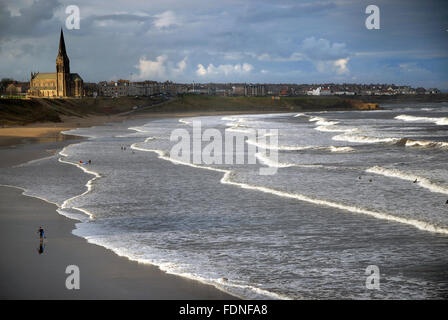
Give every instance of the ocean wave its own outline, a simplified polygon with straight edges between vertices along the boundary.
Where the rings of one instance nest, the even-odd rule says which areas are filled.
[[[28,161],[27,162],[12,166],[12,168],[17,168],[26,166],[30,164],[37,163],[41,161],[50,159],[54,157],[56,155],[51,155],[46,157],[35,159]]]
[[[448,149],[448,142],[440,142],[424,140],[416,140],[404,138],[398,141],[397,144],[406,146],[407,147],[414,147],[431,148]]]
[[[429,190],[432,192],[439,193],[448,194],[448,186],[443,186],[434,182],[427,178],[423,177],[410,173],[405,172],[395,169],[390,169],[379,166],[373,166],[375,167],[367,168],[366,172],[400,179],[408,181],[413,181],[411,182],[418,181],[414,184]]]
[[[332,152],[337,152],[341,153],[346,152],[354,152],[355,150],[354,148],[347,146],[315,146],[311,145],[307,146],[299,146],[277,145],[273,145],[257,142],[250,139],[249,139],[245,142],[248,144],[254,145],[262,149],[266,149],[284,151],[290,151],[313,150],[324,150]]]
[[[94,215],[87,210],[78,207],[70,206],[70,204],[72,201],[85,195],[91,191],[93,187],[93,182],[98,179],[102,177],[100,174],[92,170],[87,169],[84,165],[80,165],[79,163],[75,162],[71,162],[63,159],[68,156],[65,151],[67,147],[64,147],[59,153],[62,157],[57,159],[59,162],[68,164],[73,165],[79,168],[86,173],[95,176],[87,182],[85,186],[86,186],[87,190],[80,194],[65,200],[60,207],[61,210],[68,209],[73,209],[82,212],[88,216],[92,220],[94,219]]]
[[[339,123],[338,121],[331,121],[325,118],[321,117],[312,117],[308,120],[311,122],[315,122],[317,125],[322,126],[326,126],[335,125]]]
[[[330,146],[329,148],[331,152],[343,153],[350,152],[354,152],[355,150],[354,148],[347,146]]]
[[[311,149],[316,148],[316,146],[297,146],[277,145],[273,145],[259,142],[251,140],[252,139],[247,139],[245,143],[250,144],[262,149],[278,150],[287,151],[297,151]]]
[[[230,127],[232,128],[226,128],[225,131],[241,133],[248,134],[254,134],[256,133],[255,129],[243,129],[235,127]]]
[[[146,133],[149,131],[142,129],[145,127],[129,127],[128,130],[131,130],[142,133]],[[126,135],[121,136],[124,137],[126,137]]]
[[[294,199],[323,206],[366,215],[374,217],[378,219],[396,222],[404,224],[410,225],[420,230],[448,235],[448,229],[434,225],[430,223],[414,219],[401,217],[388,213],[375,211],[352,205],[344,204],[327,200],[313,198],[302,194],[292,193],[261,186],[250,185],[250,184],[232,181],[231,178],[233,172],[230,170],[216,168],[198,165],[173,159],[166,155],[166,153],[161,150],[142,149],[145,151],[149,151],[154,152],[159,155],[159,158],[169,161],[173,163],[223,173],[223,176],[220,181],[223,184],[233,185],[241,188],[258,191],[286,198]]]
[[[192,123],[192,122],[184,120],[185,119],[179,119],[178,122],[188,125],[191,125]]]
[[[283,168],[295,166],[295,164],[291,163],[283,163],[276,161],[273,160],[267,157],[262,153],[256,153],[255,156],[260,162],[261,163],[267,166],[275,168]]]
[[[340,134],[342,135],[337,135],[332,138],[334,140],[338,141],[342,141],[358,143],[394,143],[400,141],[400,138],[392,138],[388,137],[384,138],[372,137],[362,135],[350,134]]]
[[[119,256],[144,264],[149,264],[157,266],[165,273],[179,276],[200,282],[206,284],[211,285],[220,290],[241,299],[267,299],[290,300],[290,297],[263,289],[240,281],[226,278],[201,275],[194,272],[189,272],[185,270],[181,264],[167,262],[153,254],[147,252],[146,256],[142,256],[141,252],[137,252],[125,246],[116,244],[101,236],[91,236],[84,234],[81,225],[81,229],[76,229],[73,234],[83,237],[90,243],[104,247],[112,251]]]
[[[430,122],[434,123],[438,125],[448,125],[448,117],[436,117],[438,118],[428,117],[415,116],[407,115],[398,115],[400,116],[396,116],[395,119],[405,121],[413,121]]]
[[[322,125],[324,126],[319,126],[315,127],[315,130],[325,132],[351,132],[358,131],[358,128],[343,128],[338,126],[332,125]]]

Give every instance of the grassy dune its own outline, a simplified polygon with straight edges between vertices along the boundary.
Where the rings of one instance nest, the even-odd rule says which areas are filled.
[[[307,111],[338,110],[346,110],[355,109],[372,110],[380,107],[376,104],[370,104],[357,100],[334,97],[283,97],[278,100],[274,100],[270,97],[226,97],[210,96],[184,95],[170,101],[158,107],[151,108],[152,111],[169,112],[189,112],[212,111],[220,112],[223,111],[245,111],[252,112],[257,111],[264,112],[268,111],[277,112],[282,111],[286,112],[291,111]]]
[[[118,99],[107,98],[59,99],[0,99],[0,125],[22,125],[39,122],[61,122],[61,116],[87,117],[94,115],[111,115],[132,110],[133,106],[145,106],[160,102],[160,99],[156,99],[128,97],[123,97]]]
[[[113,115],[132,111],[134,106],[138,106],[138,113],[153,113],[192,112],[284,112],[361,109],[366,110],[378,109],[378,105],[366,103],[359,100],[336,97],[283,97],[279,100],[274,100],[270,97],[230,97],[183,95],[161,104],[164,98],[130,97],[110,98],[56,99],[0,99],[0,125],[4,126],[13,125],[22,125],[39,122],[62,122],[61,117],[65,116],[78,117],[82,118],[95,115]]]

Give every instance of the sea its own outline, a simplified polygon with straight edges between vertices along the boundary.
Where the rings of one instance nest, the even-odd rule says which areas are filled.
[[[56,204],[58,213],[77,220],[73,234],[136,261],[157,266],[163,271],[203,282],[243,299],[448,299],[448,103],[407,103],[382,106],[382,111],[336,111],[140,119],[68,131],[64,133],[86,137],[82,142],[69,145],[55,155],[0,170],[0,184],[23,188],[25,194]],[[178,141],[172,138],[174,132],[193,133],[193,123],[200,123],[202,132],[208,129],[224,138],[228,134],[243,135],[243,151],[248,153],[251,145],[267,150],[256,154],[256,163],[211,163],[174,159],[170,155]],[[244,136],[254,130],[264,132],[266,143]],[[199,143],[201,153],[211,140],[193,138],[190,144]],[[271,175],[259,174],[262,167],[274,169]],[[268,143],[276,131],[278,144]],[[192,160],[198,148],[191,148]]]

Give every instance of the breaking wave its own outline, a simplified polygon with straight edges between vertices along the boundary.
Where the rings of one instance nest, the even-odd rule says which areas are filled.
[[[395,169],[390,169],[379,166],[373,166],[375,167],[367,168],[366,172],[380,175],[388,177],[398,178],[403,180],[415,182],[415,184],[419,186],[429,190],[432,192],[439,193],[448,194],[448,186],[443,186],[434,182],[427,178],[423,177],[410,173],[405,172]]]
[[[413,121],[430,122],[434,123],[438,125],[448,125],[448,117],[436,117],[438,118],[428,117],[415,116],[407,115],[398,115],[400,116],[396,116],[395,119],[405,121]]]

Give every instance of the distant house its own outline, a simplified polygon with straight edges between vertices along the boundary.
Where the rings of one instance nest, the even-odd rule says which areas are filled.
[[[281,90],[279,94],[279,96],[284,97],[289,96],[288,90]]]
[[[441,92],[439,89],[435,88],[429,88],[427,92],[425,93],[430,94],[440,94]]]
[[[329,87],[322,87],[320,90],[320,95],[322,96],[326,96],[331,95],[331,91]]]
[[[233,86],[232,89],[232,94],[235,96],[244,96],[245,94],[245,87],[243,86]]]
[[[422,87],[418,87],[420,88],[416,88],[416,94],[425,94],[426,90]]]
[[[25,85],[22,83],[11,83],[6,87],[5,92],[8,95],[25,95],[29,87],[29,85]]]

